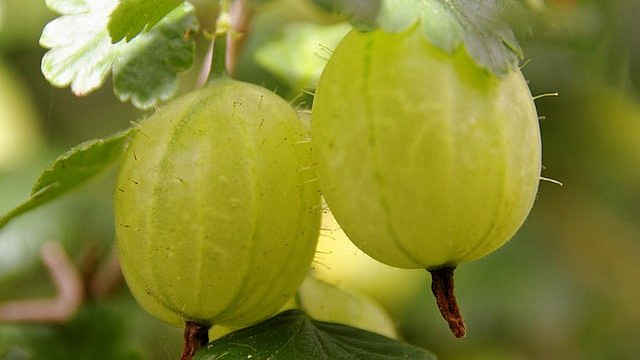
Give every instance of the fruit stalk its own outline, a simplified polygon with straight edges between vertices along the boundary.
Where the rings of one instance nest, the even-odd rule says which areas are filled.
[[[216,79],[228,76],[228,73],[226,67],[226,56],[227,38],[226,34],[222,35],[216,35],[214,39],[213,46],[213,50],[211,67],[210,72],[210,80]]]
[[[191,360],[197,351],[208,343],[208,333],[209,327],[191,321],[187,321],[185,326],[184,337],[184,343],[183,352],[180,360]]]
[[[322,194],[339,224],[351,241],[365,253],[377,260],[391,266],[410,269],[426,269],[433,274],[433,290],[440,310],[455,336],[464,337],[465,329],[453,292],[453,267],[489,255],[509,241],[523,224],[535,201],[541,170],[541,145],[538,117],[532,97],[522,73],[516,67],[501,77],[489,72],[475,61],[463,47],[448,53],[431,41],[423,26],[434,19],[426,18],[400,32],[352,30],[335,49],[320,78],[314,98],[312,113],[312,145],[318,167],[318,176]]]
[[[226,52],[227,48],[227,38],[231,28],[231,22],[229,10],[230,5],[228,0],[220,0],[220,12],[216,21],[216,26],[214,35],[212,60],[210,72],[210,80],[228,76],[226,60],[227,60],[227,56]]]
[[[455,267],[446,267],[435,270],[428,270],[432,276],[432,282],[431,289],[436,299],[437,305],[443,317],[447,322],[453,334],[456,338],[462,338],[466,335],[466,330],[454,292],[454,273]]]
[[[230,22],[231,28],[227,35],[226,64],[227,71],[230,75],[234,74],[238,59],[238,54],[244,43],[246,38],[244,35],[248,32],[252,15],[246,0],[235,0],[232,4],[229,10]]]

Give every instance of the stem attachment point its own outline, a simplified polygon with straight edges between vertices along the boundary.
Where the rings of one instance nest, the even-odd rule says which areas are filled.
[[[428,270],[432,276],[432,283],[431,288],[436,300],[439,310],[443,317],[447,322],[451,331],[456,338],[463,338],[466,334],[466,329],[454,292],[454,273],[455,267],[446,267],[435,270]]]
[[[184,337],[184,346],[182,355],[180,360],[191,360],[197,351],[208,343],[208,333],[209,327],[191,321],[187,321],[185,326]]]

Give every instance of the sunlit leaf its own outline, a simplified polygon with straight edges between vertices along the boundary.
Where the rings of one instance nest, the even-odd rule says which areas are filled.
[[[44,75],[51,84],[58,87],[64,87],[70,85],[73,92],[77,95],[84,95],[100,87],[111,70],[111,66],[123,48],[123,44],[112,45],[106,31],[106,26],[109,14],[117,3],[116,0],[47,0],[47,6],[54,11],[63,15],[48,23],[44,28],[40,41],[41,46],[51,49],[44,55],[41,68]]]
[[[70,86],[75,95],[85,95],[100,87],[113,69],[114,75],[114,89],[118,97],[123,100],[131,99],[135,106],[145,109],[152,107],[160,101],[170,98],[176,90],[176,73],[187,69],[192,66],[194,51],[194,43],[189,34],[198,28],[193,6],[188,3],[184,3],[176,8],[150,30],[127,43],[123,41],[112,44],[107,29],[109,15],[117,4],[117,0],[49,0],[47,4],[50,8],[63,15],[46,24],[40,40],[42,46],[50,49],[42,59],[42,72],[51,84],[58,87]]]

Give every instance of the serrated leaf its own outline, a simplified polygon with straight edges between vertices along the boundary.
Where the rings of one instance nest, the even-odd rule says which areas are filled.
[[[523,57],[522,50],[511,27],[506,21],[506,16],[510,10],[517,5],[513,0],[487,0],[479,1],[457,0],[429,0],[425,3],[431,3],[435,6],[441,6],[443,10],[447,10],[448,16],[444,17],[445,21],[450,23],[449,27],[453,32],[461,32],[465,47],[471,56],[481,65],[496,74],[502,75],[518,66],[519,59]],[[433,31],[429,26],[425,26],[425,34],[436,44],[447,50],[447,48],[453,49],[460,40],[457,36],[449,36],[440,32]],[[425,13],[425,24],[429,22],[429,13]],[[457,27],[453,22],[457,20]]]
[[[167,100],[176,90],[176,73],[187,69],[192,65],[194,50],[193,40],[184,34],[197,29],[193,6],[187,3],[180,5],[148,32],[127,43],[122,41],[112,45],[106,26],[111,12],[117,4],[117,0],[48,0],[47,6],[63,15],[46,24],[40,40],[42,46],[50,49],[42,59],[42,72],[51,84],[58,87],[70,86],[75,95],[85,95],[100,87],[113,68],[117,77],[119,86],[114,85],[117,96],[122,99],[131,99],[135,106],[145,109],[150,108],[161,100]],[[140,81],[149,81],[144,86],[140,86]],[[131,75],[135,79],[128,79]]]
[[[112,45],[106,31],[106,25],[109,14],[117,3],[116,0],[47,0],[47,7],[63,15],[53,20],[46,25],[40,39],[40,46],[51,49],[43,57],[41,68],[44,75],[51,84],[58,87],[64,87],[70,85],[73,92],[77,95],[84,95],[100,87],[111,70],[111,66],[123,45],[119,44]]]
[[[381,360],[406,359],[435,359],[434,355],[425,350],[373,333],[343,325],[312,320],[303,311],[291,310],[280,314],[255,326],[237,331],[212,342],[196,354],[193,360],[236,359],[267,359],[274,360],[307,359],[321,360],[356,359]]]
[[[4,227],[10,220],[57,198],[92,178],[120,158],[127,146],[129,134],[135,129],[127,129],[106,138],[87,141],[69,150],[63,154],[44,170],[32,189],[31,197],[23,203],[0,218],[0,229]]]
[[[510,14],[520,6],[516,0],[381,0],[380,4],[370,3],[368,12],[361,11],[358,15],[367,14],[368,18],[353,23],[362,30],[381,28],[389,32],[400,32],[420,21],[423,27],[425,36],[430,42],[450,53],[463,45],[469,54],[481,66],[498,75],[502,75],[513,69],[517,68],[519,60],[523,57],[522,50],[511,27],[506,20]],[[334,7],[348,9],[355,0],[315,0],[319,2],[330,1]]]
[[[134,106],[143,109],[147,109],[162,101],[169,99],[175,92],[177,87],[177,73],[187,70],[192,66],[194,55],[194,41],[185,38],[185,31],[198,28],[198,24],[194,14],[194,7],[189,3],[184,3],[171,12],[150,31],[138,36],[128,44],[127,49],[116,61],[113,68],[113,78],[115,95],[122,101],[130,100]]]
[[[111,14],[108,25],[108,29],[112,43],[116,43],[125,38],[128,42],[143,31],[147,31],[150,29],[180,4],[183,0],[122,0]]]
[[[481,66],[498,75],[502,75],[517,67],[519,60],[523,55],[512,28],[506,21],[506,15],[518,4],[513,0],[485,0],[481,1],[455,0],[385,0],[378,18],[378,25],[385,30],[392,32],[402,31],[420,19],[427,39],[432,43],[446,51],[451,52],[463,45],[472,58]]]

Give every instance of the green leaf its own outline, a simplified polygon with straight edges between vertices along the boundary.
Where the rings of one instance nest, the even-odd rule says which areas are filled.
[[[143,109],[148,109],[157,104],[159,100],[166,101],[175,93],[178,84],[176,74],[190,68],[193,64],[194,52],[194,41],[185,39],[185,29],[198,29],[198,24],[194,14],[194,7],[189,3],[185,3],[175,9],[154,27],[152,31],[141,34],[128,44],[127,49],[116,61],[113,68],[113,78],[115,95],[122,101],[130,100],[134,106]]]
[[[114,82],[114,89],[118,97],[124,100],[131,99],[134,105],[145,110],[161,101],[170,98],[176,90],[176,73],[187,69],[192,65],[194,50],[194,41],[184,34],[198,27],[192,4],[186,3],[181,4],[149,31],[127,43],[122,41],[112,45],[107,29],[110,14],[117,4],[117,0],[47,0],[47,5],[53,10],[63,15],[46,24],[40,40],[42,46],[50,49],[42,59],[42,72],[51,84],[58,87],[70,86],[75,95],[85,95],[100,87],[112,69],[118,80]],[[144,80],[148,82],[141,86],[140,82]]]
[[[510,12],[515,10],[517,3],[512,0],[489,0],[479,1],[457,0],[427,0],[425,4],[425,13],[424,17],[425,33],[430,40],[445,50],[452,51],[462,41],[469,54],[482,66],[499,75],[505,74],[511,70],[517,68],[519,61],[523,56],[523,52],[507,19]],[[453,34],[447,34],[447,30]]]
[[[53,200],[92,178],[120,158],[128,143],[128,138],[134,128],[125,130],[106,138],[88,141],[77,146],[64,153],[47,168],[43,172],[35,184],[29,199],[0,218],[0,230],[4,227],[10,220]]]
[[[351,12],[356,19],[353,23],[360,29],[366,31],[377,28],[390,32],[400,32],[420,21],[427,39],[435,45],[450,53],[463,46],[479,65],[498,75],[502,75],[518,67],[519,60],[523,57],[522,50],[508,21],[510,16],[521,9],[519,2],[515,0],[381,0],[380,4],[370,2],[367,12],[360,9],[358,13]],[[330,2],[334,8],[350,10],[356,0],[314,0],[318,2]]]
[[[255,326],[237,331],[212,342],[196,354],[193,360],[236,359],[269,359],[273,360],[308,359],[322,360],[351,359],[385,360],[402,359],[435,359],[435,356],[425,350],[373,333],[343,325],[312,320],[303,312],[296,310],[291,310],[280,314]]]
[[[143,31],[148,31],[181,3],[183,0],[122,0],[111,14],[108,25],[108,29],[112,43],[116,43],[126,37],[126,41],[129,41]]]

